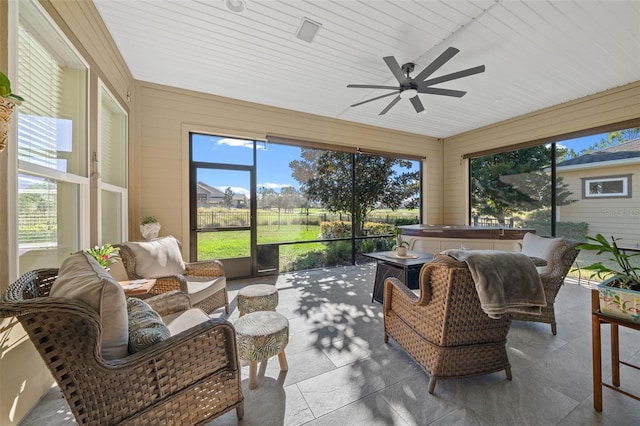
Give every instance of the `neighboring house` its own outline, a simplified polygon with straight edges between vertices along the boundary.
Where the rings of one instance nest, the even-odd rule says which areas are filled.
[[[571,159],[557,164],[557,176],[563,178],[573,195],[570,199],[579,200],[568,205],[558,207],[558,220],[564,221],[585,222],[589,224],[589,235],[601,234],[608,239],[612,236],[620,239],[619,246],[631,248],[640,248],[640,138],[634,140]]]
[[[224,192],[217,189],[204,183],[199,181],[197,184],[197,199],[199,205],[205,204],[210,205],[224,205]]]
[[[223,191],[199,181],[197,184],[197,199],[199,205],[218,206],[224,206],[224,199],[225,195]],[[248,204],[248,199],[246,195],[242,194],[233,194],[232,198],[233,202],[231,207],[240,208],[246,208]]]

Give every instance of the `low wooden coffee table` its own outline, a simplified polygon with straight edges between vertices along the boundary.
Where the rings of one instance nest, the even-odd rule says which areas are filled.
[[[148,294],[153,287],[154,287],[156,283],[156,279],[137,279],[139,280],[120,281],[119,284],[123,287],[125,296],[139,296]]]

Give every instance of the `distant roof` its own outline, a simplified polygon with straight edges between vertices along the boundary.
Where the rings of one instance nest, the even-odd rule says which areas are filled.
[[[640,158],[640,137],[631,141],[616,145],[591,153],[583,155],[561,162],[556,165],[557,167],[593,163],[598,162],[619,160],[633,158]]]

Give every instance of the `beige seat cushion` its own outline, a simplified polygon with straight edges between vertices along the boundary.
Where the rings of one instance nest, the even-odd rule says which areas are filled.
[[[112,277],[117,281],[125,281],[129,280],[127,273],[121,258],[119,254],[112,257],[116,261],[109,266],[109,272]]]
[[[208,277],[186,276],[188,292],[191,299],[192,304],[196,304],[225,288],[226,284],[226,278],[225,276],[213,278]]]
[[[135,257],[135,270],[137,275],[144,278],[157,278],[182,274],[186,272],[185,264],[182,258],[178,241],[173,236],[168,236],[150,241],[134,242],[126,242],[125,245],[131,249]]]
[[[522,249],[522,253],[532,257],[542,258],[547,261],[547,265],[538,267],[537,269],[540,274],[545,274],[551,272],[554,267],[553,263],[554,259],[554,253],[561,249],[565,243],[565,237],[555,238],[542,237],[531,233],[526,233],[523,238]]]
[[[123,289],[97,261],[90,255],[84,252],[76,252],[64,260],[59,270],[59,274],[51,289],[50,297],[63,297],[83,301],[93,308],[100,316],[101,340],[101,354],[105,359],[110,360],[126,357],[128,353],[128,321],[126,301]]]
[[[172,337],[173,336],[194,326],[210,319],[210,317],[203,311],[197,308],[193,308],[187,310],[162,317],[163,322],[167,327]]]

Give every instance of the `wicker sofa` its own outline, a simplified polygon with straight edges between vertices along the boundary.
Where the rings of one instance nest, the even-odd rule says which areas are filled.
[[[492,319],[482,310],[473,279],[466,263],[456,261],[446,256],[436,256],[435,260],[424,265],[421,270],[419,281],[419,296],[395,278],[388,278],[385,282],[383,311],[384,315],[384,338],[386,343],[391,336],[430,376],[429,393],[433,394],[437,380],[457,378],[486,374],[504,370],[508,379],[512,379],[510,365],[505,347],[506,339],[511,323],[508,314],[499,319]]]
[[[149,241],[135,242],[127,242],[113,246],[119,249],[119,254],[129,280],[135,280],[145,278],[157,278],[151,294],[160,294],[167,291],[178,290],[188,294],[191,298],[193,305],[208,313],[221,307],[225,307],[225,312],[229,315],[229,304],[226,280],[222,263],[217,260],[210,260],[194,262],[183,262],[180,253],[179,243],[174,237],[168,236]],[[159,261],[154,258],[158,255]]]
[[[234,330],[231,324],[222,319],[211,319],[199,309],[192,309],[189,297],[180,292],[168,292],[145,301],[164,318],[170,319],[180,332],[141,351],[115,359],[105,359],[101,344],[107,334],[101,316],[110,306],[105,306],[99,311],[83,301],[70,298],[49,296],[59,269],[40,269],[26,273],[7,289],[0,304],[0,317],[15,317],[22,325],[58,384],[78,423],[95,425],[136,424],[201,424],[235,408],[240,419],[243,415],[243,399]]]

